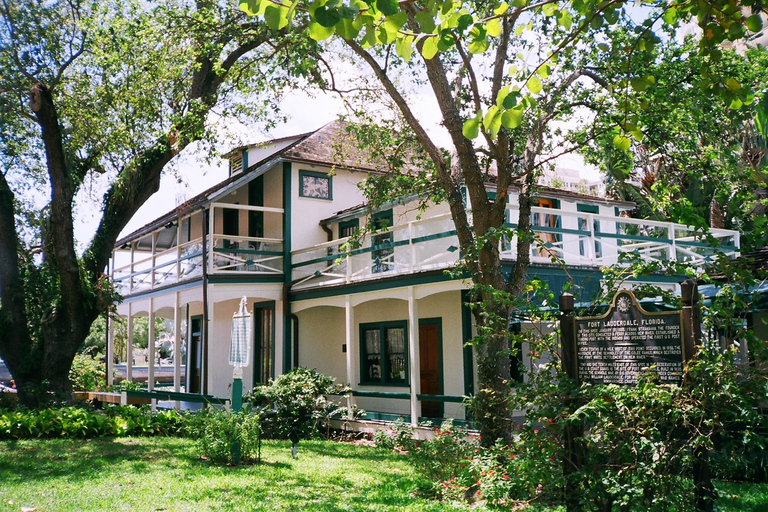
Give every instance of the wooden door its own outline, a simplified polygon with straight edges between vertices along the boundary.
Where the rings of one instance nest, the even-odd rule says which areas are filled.
[[[435,323],[427,323],[419,325],[420,378],[421,394],[439,395],[442,394],[442,387],[440,367],[440,346],[439,325]],[[441,402],[421,401],[421,416],[429,418],[441,418],[443,414],[443,406]]]

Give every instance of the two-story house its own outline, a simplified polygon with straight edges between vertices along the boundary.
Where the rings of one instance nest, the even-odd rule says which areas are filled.
[[[186,358],[174,357],[174,390],[227,396],[233,372],[228,363],[232,317],[244,295],[253,314],[252,358],[244,373],[245,390],[298,366],[309,366],[352,385],[358,405],[368,411],[368,418],[464,418],[461,396],[472,395],[476,381],[472,349],[464,345],[473,337],[473,320],[463,298],[471,283],[446,273],[459,260],[458,242],[447,204],[434,205],[419,217],[413,205],[397,203],[371,210],[357,184],[380,169],[352,150],[342,157],[336,149],[352,145],[342,123],[332,123],[310,133],[239,148],[226,155],[231,165],[229,178],[117,242],[109,274],[124,299],[116,311],[128,320],[130,348],[132,319],[139,315],[174,319],[176,346],[186,343]],[[634,204],[543,187],[532,219],[541,244],[532,249],[530,275],[546,280],[556,291],[570,278],[587,301],[601,283],[601,266],[614,264],[622,252],[635,252],[648,259],[675,259],[702,263],[713,252],[692,229],[680,225],[633,219],[621,215]],[[738,249],[738,233],[713,229],[722,251],[734,254]],[[513,227],[517,218],[516,189],[509,192],[508,221]],[[514,240],[502,245],[502,260],[509,265],[516,257]],[[355,238],[357,229],[372,225],[376,231]],[[552,262],[553,254],[566,263],[567,271]],[[653,280],[671,288],[677,285],[659,278]],[[153,386],[153,366],[149,364],[149,388]],[[125,361],[130,379],[133,360]]]

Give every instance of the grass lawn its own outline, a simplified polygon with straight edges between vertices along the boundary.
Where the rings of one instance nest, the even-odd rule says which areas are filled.
[[[200,459],[191,440],[176,438],[118,438],[109,440],[37,440],[0,443],[0,511],[21,511],[23,507],[44,511],[197,511],[214,510],[241,511],[431,511],[484,510],[480,508],[435,502],[411,496],[418,478],[402,456],[380,449],[321,441],[301,441],[298,460],[291,459],[289,444],[285,442],[264,442],[263,465],[219,467]],[[718,504],[720,511],[768,511],[768,485],[754,486],[723,484],[718,486],[722,496]]]
[[[263,464],[237,467],[219,467],[200,459],[191,440],[173,438],[117,438],[92,440],[37,440],[0,443],[0,511],[19,511],[24,507],[36,507],[38,511],[203,511],[208,510],[247,511],[412,511],[468,510],[410,496],[417,478],[402,456],[381,449],[320,441],[302,441],[299,446],[299,458],[295,460],[290,457],[290,443],[265,441],[262,452]]]

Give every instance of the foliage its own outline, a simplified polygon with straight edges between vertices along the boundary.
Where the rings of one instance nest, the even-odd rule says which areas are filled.
[[[258,414],[254,414],[249,411],[228,411],[210,407],[192,414],[184,425],[185,434],[197,440],[198,447],[203,456],[215,463],[227,463],[231,461],[233,445],[237,444],[240,448],[241,460],[245,462],[258,460],[261,440],[260,427],[261,418]]]
[[[0,439],[57,438],[92,438],[110,436],[125,436],[178,435],[186,415],[175,411],[150,411],[148,407],[140,408],[128,406],[111,406],[99,411],[84,407],[67,407],[36,410],[21,408],[10,410],[0,410]]]
[[[638,203],[637,217],[668,220],[702,228],[709,226],[740,230],[743,234],[741,246],[748,249],[765,245],[764,230],[755,227],[755,223],[765,222],[763,209],[758,208],[766,182],[760,179],[760,160],[765,150],[751,120],[760,110],[760,96],[764,97],[768,54],[764,50],[751,49],[738,53],[734,50],[722,50],[717,61],[697,54],[695,41],[690,39],[680,44],[669,42],[645,58],[639,56],[628,63],[634,74],[645,76],[649,85],[641,90],[632,90],[627,93],[627,101],[639,106],[628,113],[625,105],[618,104],[596,120],[603,134],[581,150],[607,175],[609,193],[617,198]],[[730,100],[725,103],[715,92],[723,86],[713,82],[712,76],[729,77],[731,88],[746,95],[736,108],[729,108]],[[623,127],[630,127],[635,135],[628,151],[617,150],[612,141]],[[627,69],[609,54],[598,54],[599,67],[621,73]]]
[[[70,379],[73,391],[98,391],[106,388],[106,364],[101,361],[101,357],[82,353],[75,356],[70,371]]]
[[[412,446],[413,432],[412,427],[399,418],[396,422],[390,424],[383,428],[377,429],[372,435],[372,439],[378,447],[390,450],[406,451]]]
[[[273,31],[264,23],[249,19],[223,0],[207,2],[69,1],[57,0],[49,2],[7,2],[0,5],[0,143],[0,325],[0,354],[16,381],[21,403],[41,407],[48,395],[37,393],[45,379],[50,391],[66,400],[71,393],[68,377],[71,362],[89,334],[92,323],[119,299],[104,273],[117,237],[135,213],[158,188],[162,173],[179,153],[194,143],[210,151],[216,138],[209,115],[214,110],[223,120],[239,116],[252,122],[266,119],[267,127],[281,120],[276,106],[282,90],[312,76],[317,45],[302,34]],[[75,213],[98,211],[96,231],[74,240]]]
[[[341,412],[343,408],[329,399],[327,395],[340,395],[346,393],[347,387],[335,385],[335,379],[321,374],[314,369],[303,367],[297,367],[271,381],[269,385],[256,387],[242,398],[245,403],[250,403],[256,406],[266,406],[271,415],[265,412],[264,417],[263,430],[266,437],[281,439],[288,439],[292,432],[300,438],[308,438],[318,433],[318,428],[334,414]]]
[[[106,327],[107,323],[104,316],[100,316],[92,323],[90,331],[79,351],[95,350],[100,353],[106,353]],[[127,323],[125,318],[120,317],[114,319],[115,325],[115,332],[113,343],[116,360],[124,360],[128,357],[126,353],[127,339]],[[148,317],[135,317],[132,322],[133,334],[132,340],[134,348],[146,349],[148,345]],[[168,325],[168,321],[156,316],[154,328],[155,338],[159,339],[173,332],[172,327]]]

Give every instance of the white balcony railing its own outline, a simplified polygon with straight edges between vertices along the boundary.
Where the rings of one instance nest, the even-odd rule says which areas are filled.
[[[633,253],[647,261],[679,261],[699,266],[718,256],[733,257],[739,252],[739,233],[729,230],[713,229],[705,233],[677,224],[534,207],[531,212],[536,240],[531,250],[531,262],[548,263],[556,259],[568,264],[599,267],[618,263],[621,253]],[[446,214],[393,227],[384,232],[369,235],[360,240],[342,239],[292,252],[292,267],[295,289],[354,282],[402,274],[453,267],[459,260],[458,241],[450,215]],[[516,258],[516,238],[501,241],[501,259],[512,260]],[[511,206],[508,210],[509,226],[515,228],[519,211]]]
[[[536,241],[530,253],[533,263],[547,263],[556,258],[566,264],[598,267],[618,263],[621,253],[632,253],[647,261],[676,261],[701,266],[715,257],[733,257],[739,250],[739,233],[730,230],[712,229],[705,233],[677,224],[536,207],[531,210]],[[451,215],[444,214],[396,226],[367,236],[359,240],[344,238],[292,252],[292,277],[295,289],[356,282],[397,275],[450,268],[459,260],[459,245]],[[198,238],[158,253],[123,250],[135,261],[113,268],[112,277],[118,291],[125,296],[201,277],[203,270],[203,238]],[[275,276],[283,274],[284,246],[283,239],[226,235],[215,233],[208,238],[207,254],[208,275],[225,275]],[[501,241],[501,259],[512,260],[516,258],[516,239]],[[508,211],[509,226],[516,227],[518,212],[513,206]],[[283,212],[264,208],[274,214]],[[251,211],[259,207],[241,207]]]

